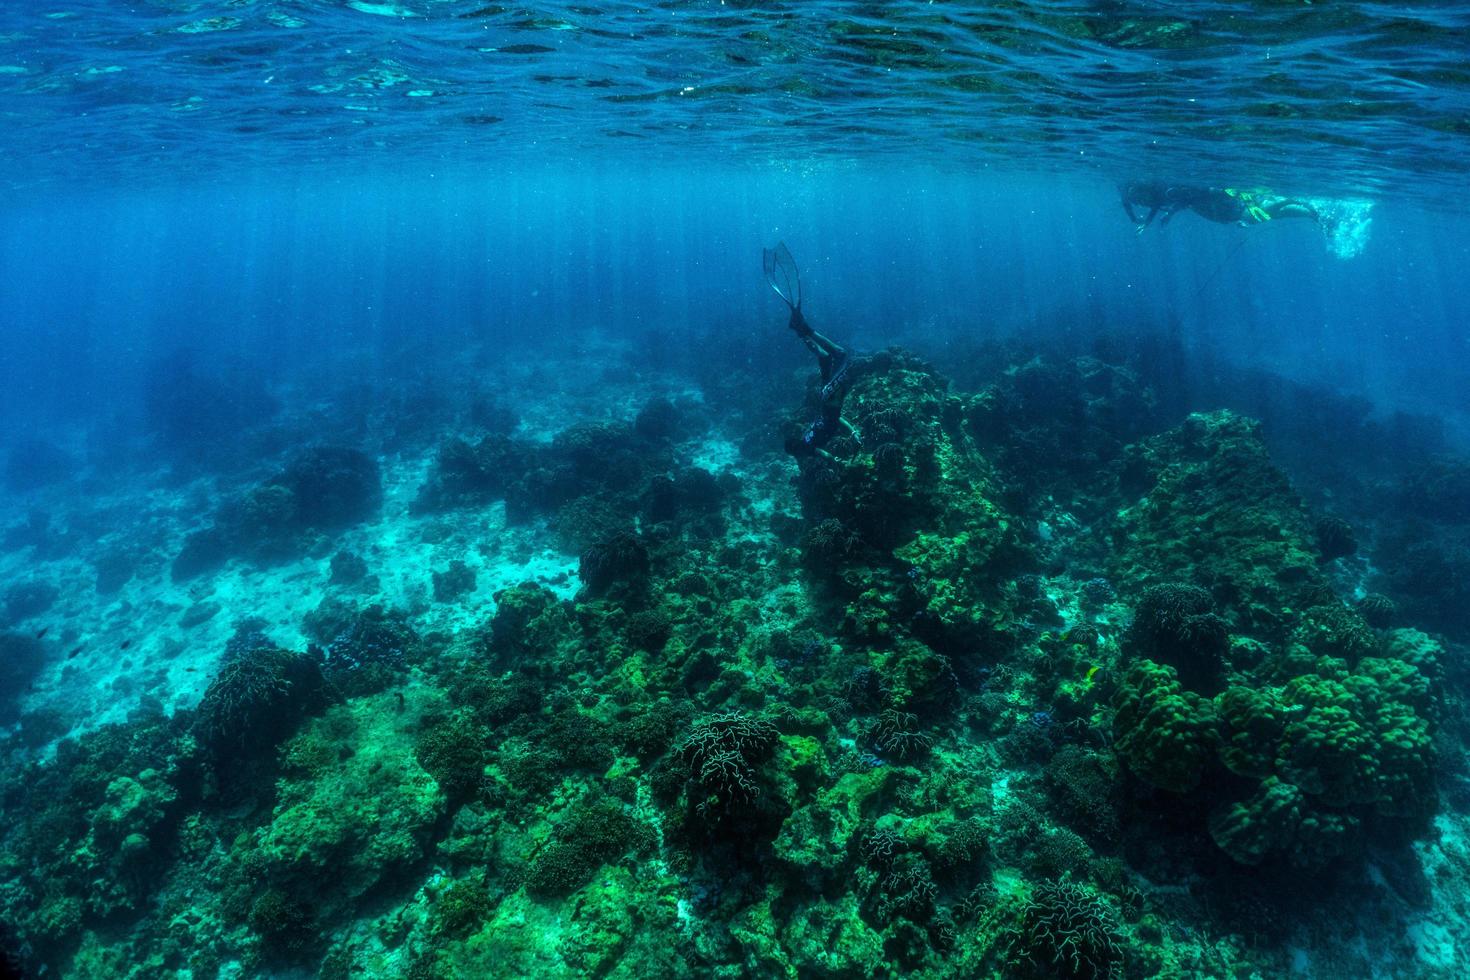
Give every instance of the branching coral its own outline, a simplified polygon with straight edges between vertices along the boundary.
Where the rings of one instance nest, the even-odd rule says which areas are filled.
[[[904,918],[919,924],[927,924],[935,913],[938,890],[927,865],[920,859],[915,859],[900,868],[895,867],[881,875],[878,883],[877,911],[880,918],[886,920]]]
[[[594,596],[601,595],[615,585],[639,585],[649,572],[649,554],[638,535],[628,531],[619,531],[598,541],[586,549],[580,557],[578,574],[588,592]]]
[[[857,535],[835,518],[828,518],[817,523],[802,535],[801,546],[804,559],[809,567],[818,571],[832,571],[840,567],[860,550],[861,542]]]
[[[415,749],[415,759],[434,779],[451,803],[467,799],[480,789],[485,781],[485,745],[488,735],[485,729],[475,723],[469,713],[461,713],[431,727],[421,734]]]
[[[406,668],[410,659],[419,651],[420,639],[403,615],[379,606],[371,606],[354,615],[324,647],[326,668],[335,671],[354,671],[374,666],[397,670]]]
[[[1357,611],[1333,599],[1330,603],[1316,604],[1305,609],[1292,632],[1291,644],[1309,652],[1311,656],[1333,658],[1344,661],[1349,668],[1365,657],[1373,656],[1378,651],[1378,640],[1362,616]]]
[[[768,758],[776,742],[778,732],[769,722],[737,712],[727,712],[699,722],[676,748],[676,755],[689,765],[692,780],[703,796],[697,807],[702,816],[713,819],[736,807],[753,802],[760,793],[756,768]]]
[[[1354,529],[1347,521],[1335,516],[1327,516],[1318,520],[1314,527],[1315,540],[1322,559],[1328,561],[1349,556],[1355,553],[1358,546]]]
[[[1190,585],[1172,583],[1152,586],[1145,590],[1136,610],[1125,641],[1135,655],[1173,666],[1178,672],[1180,683],[1187,689],[1207,695],[1215,694],[1229,645],[1228,627],[1216,613],[1214,600],[1205,589]]]
[[[1392,624],[1397,614],[1397,606],[1392,599],[1380,593],[1369,593],[1357,601],[1356,605],[1357,611],[1370,626],[1381,629],[1386,628]]]
[[[1107,841],[1117,840],[1120,830],[1117,765],[1111,756],[1093,752],[1077,745],[1064,745],[1052,758],[1045,768],[1045,782],[1050,795],[1064,817],[1074,829]]]
[[[331,699],[317,658],[280,649],[258,632],[242,630],[231,639],[221,668],[204,693],[195,718],[195,731],[201,743],[220,761],[238,754],[249,757],[267,753],[309,714],[321,710]]]
[[[1095,893],[1080,885],[1064,881],[1037,884],[1024,906],[1014,948],[1036,968],[1049,976],[1069,980],[1104,980],[1122,975],[1123,953],[1112,913]]]
[[[907,760],[919,756],[932,746],[932,737],[918,731],[918,720],[916,714],[885,708],[870,730],[870,738],[879,751],[890,754],[896,759]]]

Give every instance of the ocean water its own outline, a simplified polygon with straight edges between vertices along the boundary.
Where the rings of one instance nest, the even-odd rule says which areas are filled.
[[[539,4],[262,0],[25,3],[0,14],[0,976],[195,980],[484,977],[1461,978],[1470,973],[1470,381],[1467,10],[1454,3],[710,2]]]

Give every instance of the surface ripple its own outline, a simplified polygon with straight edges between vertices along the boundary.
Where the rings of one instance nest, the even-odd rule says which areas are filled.
[[[342,2],[142,0],[130,4],[5,4],[0,13],[0,124],[6,129],[12,179],[100,174],[143,179],[159,170],[421,161],[469,165],[591,153],[650,161],[730,158],[797,166],[832,160],[1094,170],[1113,177],[1144,173],[1208,181],[1269,182],[1285,187],[1458,198],[1470,165],[1470,14],[1464,4],[1237,2],[1154,4],[1114,2],[760,2],[756,0],[503,4],[456,0],[349,0]]]

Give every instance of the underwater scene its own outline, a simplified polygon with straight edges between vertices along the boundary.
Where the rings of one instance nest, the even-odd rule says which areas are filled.
[[[1076,980],[1464,980],[1470,970],[1470,5],[1454,3],[843,0],[382,0],[9,0],[0,14],[0,980],[456,980],[460,978]]]

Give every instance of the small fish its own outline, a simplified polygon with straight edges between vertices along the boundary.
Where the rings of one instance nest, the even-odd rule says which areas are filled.
[[[81,653],[85,646],[84,644],[76,647],[70,651],[67,657],[68,660],[73,659]]]
[[[45,637],[51,628],[48,624],[47,626],[43,627],[35,634],[35,638],[39,640]]]
[[[130,638],[123,641],[120,645],[120,649],[125,650],[129,648],[132,643],[132,639]]]

